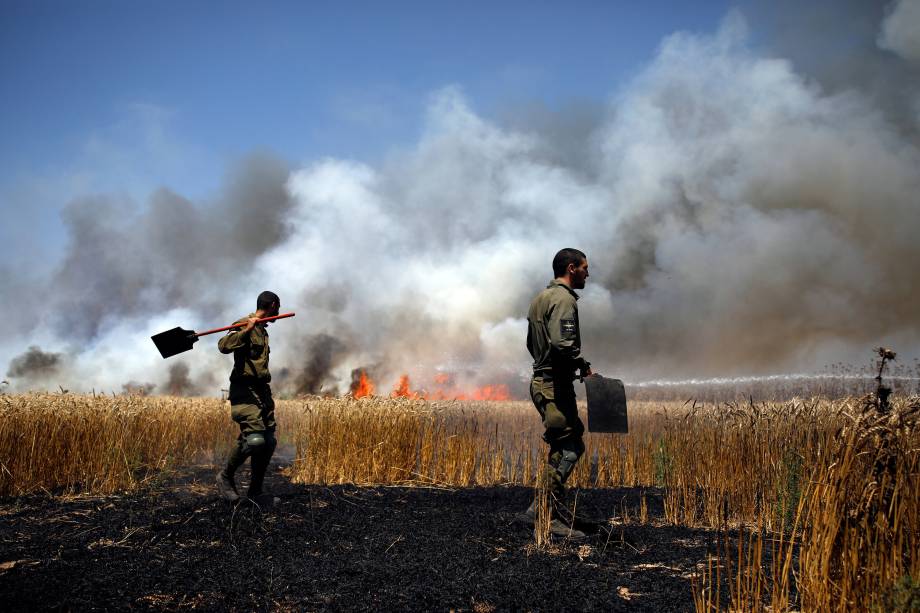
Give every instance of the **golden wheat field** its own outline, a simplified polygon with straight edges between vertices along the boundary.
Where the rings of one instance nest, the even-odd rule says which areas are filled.
[[[901,397],[883,414],[862,398],[797,400],[782,403],[712,404],[637,401],[631,405],[629,435],[587,434],[587,452],[569,483],[580,488],[651,486],[662,488],[665,520],[672,525],[736,531],[738,539],[724,544],[693,581],[697,610],[717,610],[728,601],[734,610],[758,610],[767,604],[774,610],[850,610],[854,608],[911,606],[920,576],[920,403],[916,397]],[[510,484],[534,485],[543,454],[540,423],[531,404],[523,402],[428,402],[408,399],[311,397],[276,402],[281,444],[294,457],[286,475],[293,483],[434,485],[458,487]],[[137,488],[172,467],[220,461],[237,434],[226,403],[219,399],[55,394],[0,395],[0,494],[110,492]]]

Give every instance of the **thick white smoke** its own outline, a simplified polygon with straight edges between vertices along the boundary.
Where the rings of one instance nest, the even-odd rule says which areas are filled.
[[[920,260],[920,150],[858,89],[828,94],[780,58],[759,57],[748,49],[744,20],[733,14],[713,37],[678,33],[664,40],[655,60],[611,101],[609,113],[583,142],[584,154],[562,161],[546,131],[509,129],[477,115],[459,90],[451,87],[433,95],[420,142],[377,166],[336,159],[321,160],[289,175],[283,229],[234,275],[224,267],[207,304],[223,295],[223,320],[249,312],[257,292],[269,288],[281,294],[283,310],[297,310],[298,318],[272,325],[273,361],[280,388],[296,389],[308,370],[311,390],[347,387],[353,367],[370,367],[385,388],[404,372],[424,386],[437,370],[449,372],[465,385],[515,380],[530,368],[524,344],[526,304],[551,278],[550,261],[560,247],[578,247],[589,255],[591,274],[580,304],[585,354],[600,371],[627,377],[737,375],[817,367],[840,358],[862,361],[872,346],[889,342],[908,354],[920,345],[920,275],[915,264]],[[157,314],[140,312],[98,335],[86,351],[68,354],[75,366],[57,374],[76,385],[117,388],[129,380],[165,382],[168,369],[150,345],[149,334],[180,324],[186,327],[222,323],[198,309]],[[226,376],[230,360],[216,354],[213,339],[203,339],[194,353],[175,358],[191,365],[193,380],[215,388]],[[44,329],[22,344],[68,352],[59,334]]]
[[[882,24],[881,31],[878,38],[878,43],[883,49],[887,49],[913,62],[920,62],[920,0],[896,0],[889,5],[888,13]]]
[[[858,355],[886,337],[915,344],[919,327],[913,306],[920,295],[920,275],[905,263],[920,260],[916,233],[920,226],[918,154],[857,91],[827,97],[782,60],[755,57],[746,50],[744,22],[733,16],[713,38],[678,34],[665,41],[655,62],[615,102],[612,117],[595,131],[593,167],[577,168],[548,162],[540,135],[508,132],[475,115],[457,90],[437,94],[429,110],[428,129],[415,149],[378,169],[331,159],[295,173],[289,184],[297,205],[291,235],[261,261],[260,272],[305,304],[324,287],[343,283],[342,301],[327,309],[320,297],[309,313],[311,323],[333,334],[346,331],[358,351],[339,374],[363,363],[381,364],[389,377],[457,360],[478,365],[482,379],[505,369],[526,372],[527,358],[522,345],[527,300],[549,279],[549,262],[556,248],[575,245],[587,251],[593,272],[582,306],[586,352],[604,370],[631,374],[718,374],[819,366],[845,343]]]

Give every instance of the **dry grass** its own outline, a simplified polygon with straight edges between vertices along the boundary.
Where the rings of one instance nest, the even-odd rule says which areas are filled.
[[[834,409],[830,414],[816,405],[791,414],[793,429],[784,431],[788,439],[779,441],[772,458],[787,467],[778,473],[781,496],[774,497],[772,505],[748,508],[743,512],[753,530],[738,530],[737,543],[722,543],[693,585],[697,611],[761,611],[768,610],[847,611],[859,610],[892,611],[920,610],[920,406],[916,398],[893,403],[889,412],[880,412],[863,399],[830,404]],[[757,432],[761,427],[753,422],[748,431]],[[795,419],[803,414],[811,417],[804,422]],[[759,492],[768,499],[762,485]]]
[[[25,394],[21,395],[0,395],[0,496],[16,496],[38,491],[62,493],[104,493],[133,488],[173,466],[210,460],[216,450],[221,453],[228,448],[235,434],[223,403],[215,399],[54,394]]]
[[[349,399],[315,398],[279,403],[296,425],[293,429],[297,461],[289,474],[296,482],[460,486],[514,484],[534,486],[546,452],[541,442],[542,428],[536,412],[530,402],[427,402],[418,400],[373,398]],[[631,434],[626,436],[586,435],[587,457],[570,477],[570,484],[584,487],[655,485],[661,478],[657,446],[669,427],[677,425],[669,415],[681,406],[656,403],[637,403],[631,407]]]
[[[587,453],[569,482],[580,487],[657,486],[664,488],[665,520],[675,525],[714,528],[724,535],[718,550],[694,582],[697,610],[788,610],[895,609],[920,599],[920,435],[916,397],[895,400],[888,415],[865,409],[865,402],[853,397],[836,400],[802,400],[755,404],[631,403],[629,435],[587,435]],[[430,487],[455,487],[512,483],[535,486],[545,452],[537,412],[526,402],[465,403],[376,398],[334,399],[316,397],[276,403],[282,442],[295,448],[295,460],[287,472],[292,481],[302,483],[407,484]],[[0,396],[0,496],[20,495],[35,491],[102,492],[133,488],[173,465],[218,461],[237,435],[226,403],[215,399],[29,394]]]

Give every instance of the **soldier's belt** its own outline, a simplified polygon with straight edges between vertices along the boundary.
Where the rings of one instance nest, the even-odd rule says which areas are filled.
[[[548,381],[559,380],[557,381],[565,382],[572,381],[578,377],[577,370],[561,369],[553,369],[550,368],[533,371],[533,378],[539,378]]]
[[[270,383],[271,379],[270,377],[264,379],[250,375],[231,375],[230,382],[233,383],[248,386],[266,387]]]

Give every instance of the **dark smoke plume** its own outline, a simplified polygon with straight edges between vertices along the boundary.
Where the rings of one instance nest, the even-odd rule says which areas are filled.
[[[62,365],[61,353],[43,352],[38,346],[30,346],[26,352],[12,359],[6,376],[13,378],[24,378],[37,379],[46,378],[56,373]]]
[[[296,379],[294,392],[298,394],[319,394],[327,391],[337,383],[331,376],[332,372],[348,354],[348,346],[336,337],[323,333],[309,336],[303,344],[306,362],[300,374]]]
[[[155,390],[156,385],[152,383],[141,383],[134,381],[130,381],[122,385],[122,392],[127,395],[142,396],[148,396]]]
[[[201,390],[200,386],[194,384],[189,376],[190,369],[186,363],[178,362],[169,367],[169,379],[165,385],[161,388],[162,393],[172,396],[193,396],[201,394]]]
[[[290,171],[285,163],[267,156],[254,156],[232,169],[227,187],[216,201],[200,206],[165,188],[152,195],[147,210],[137,211],[127,202],[103,195],[71,202],[63,214],[70,237],[70,247],[52,283],[56,300],[53,311],[57,330],[80,342],[97,338],[104,326],[131,317],[182,307],[217,314],[225,307],[222,288],[214,284],[220,279],[237,278],[250,269],[252,261],[285,237],[284,217],[292,204],[284,186]]]

